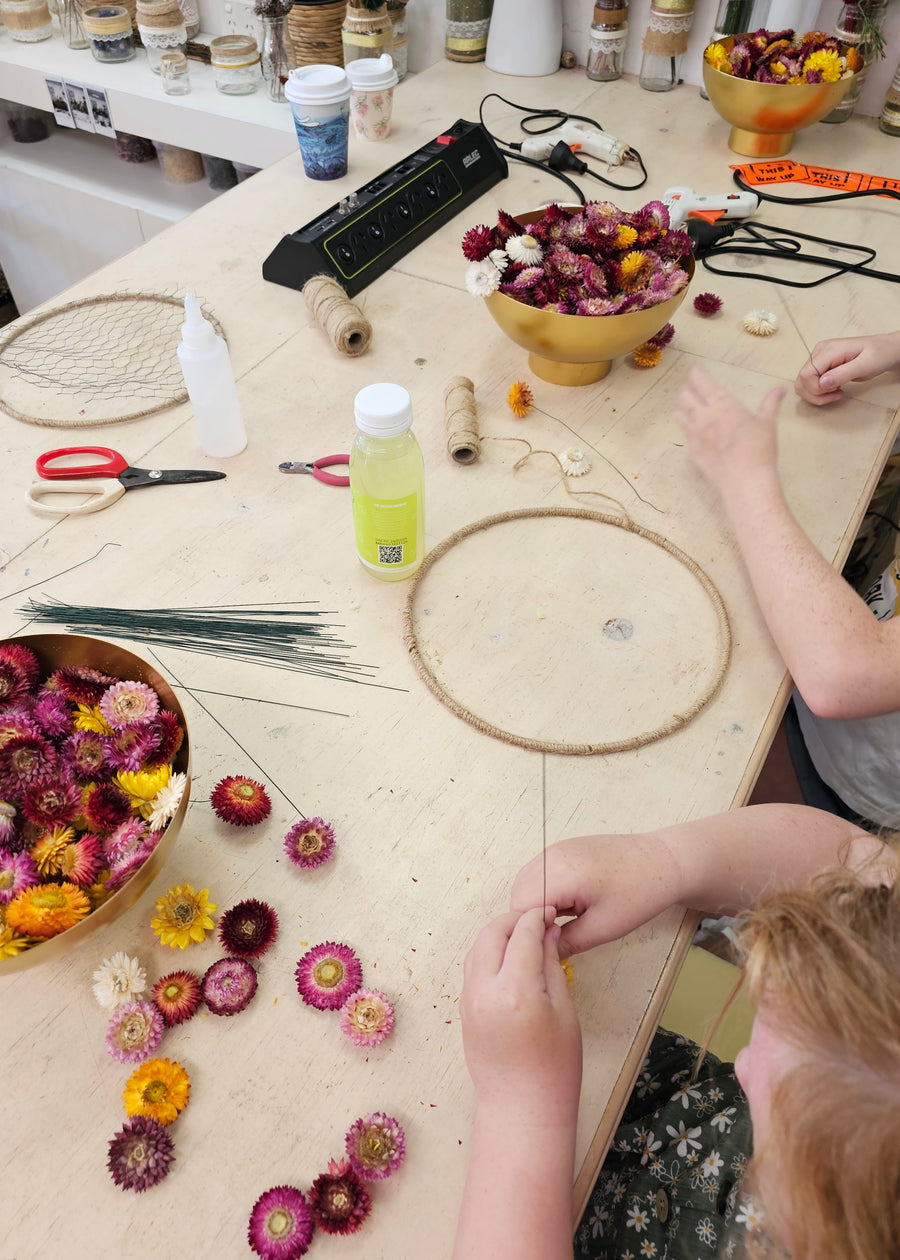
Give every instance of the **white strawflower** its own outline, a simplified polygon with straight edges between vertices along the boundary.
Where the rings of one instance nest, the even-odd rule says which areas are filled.
[[[762,336],[768,336],[774,333],[778,325],[777,317],[775,313],[759,309],[754,309],[744,316],[742,323],[745,330],[755,335]]]
[[[176,813],[185,790],[187,782],[187,776],[182,772],[171,777],[167,783],[150,802],[150,811],[148,815],[149,828],[151,832],[161,830],[169,819]]]
[[[470,263],[465,274],[465,282],[468,290],[474,297],[486,297],[498,289],[502,274],[490,259]]]
[[[504,272],[510,261],[509,257],[505,251],[501,249],[494,249],[489,255],[489,259],[497,268],[500,273]]]
[[[98,1003],[105,1009],[113,1010],[123,1004],[136,998],[145,991],[147,982],[145,971],[136,958],[131,957],[119,950],[110,958],[104,958],[99,968],[94,971],[92,989]]]
[[[538,264],[543,259],[543,250],[538,241],[531,234],[522,235],[509,237],[506,243],[506,251],[510,258],[515,262],[530,266]]]
[[[570,446],[558,456],[563,470],[568,476],[577,477],[587,474],[591,470],[591,465],[580,448]]]

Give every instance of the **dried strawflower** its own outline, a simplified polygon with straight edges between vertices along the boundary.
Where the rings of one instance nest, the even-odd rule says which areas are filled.
[[[477,297],[484,297],[488,296],[499,288],[502,277],[500,269],[487,257],[485,260],[470,262],[464,276],[466,287],[471,295]]]
[[[110,1140],[107,1164],[115,1184],[127,1190],[133,1190],[139,1193],[159,1183],[167,1174],[174,1159],[174,1146],[171,1136],[158,1121],[148,1116],[138,1115],[126,1121],[120,1131]]]
[[[4,847],[10,847],[15,840],[16,830],[16,825],[15,821],[17,812],[14,806],[7,801],[0,800],[0,844]]]
[[[348,997],[359,989],[362,978],[362,966],[352,949],[345,945],[332,942],[327,942],[314,947],[301,957],[296,966],[295,977],[299,993],[304,1002],[321,1010],[339,1010]]]
[[[367,1048],[377,1046],[388,1036],[394,1026],[394,1008],[384,994],[372,989],[360,989],[350,995],[340,1008],[339,1021],[340,1031],[356,1045]]]
[[[81,707],[92,708],[98,705],[100,698],[109,686],[115,683],[116,679],[90,667],[80,666],[63,666],[52,673],[47,685],[62,692],[73,703]],[[108,727],[103,718],[104,726]]]
[[[193,1017],[202,1001],[201,984],[200,978],[194,972],[179,970],[161,977],[154,986],[152,992],[153,1000],[162,1015],[165,1024],[170,1027],[184,1022]]]
[[[84,891],[76,885],[68,882],[51,882],[27,888],[16,895],[8,904],[5,915],[7,925],[22,935],[47,939],[72,927],[90,912],[90,905]]]
[[[528,266],[539,264],[543,257],[543,250],[540,244],[533,235],[526,233],[521,235],[510,236],[506,241],[505,248],[507,255],[513,262]]]
[[[158,1046],[164,1032],[164,1022],[161,1013],[152,1002],[138,1000],[124,1003],[115,1010],[108,1024],[105,1036],[106,1045],[110,1054],[121,1063],[139,1063],[146,1059]]]
[[[190,884],[172,886],[163,897],[156,900],[156,914],[151,920],[151,926],[163,945],[184,949],[193,942],[202,942],[215,925],[211,913],[218,907],[208,900],[208,888],[195,892]]]
[[[696,312],[702,316],[708,317],[717,313],[722,307],[723,303],[721,298],[711,292],[705,292],[697,295],[693,301],[693,306]]]
[[[70,826],[60,826],[43,833],[31,847],[30,854],[40,875],[58,874],[61,869],[65,850],[75,838],[74,828]]]
[[[103,859],[100,840],[97,836],[89,833],[83,833],[79,840],[66,845],[60,857],[59,872],[61,876],[83,887],[91,886],[102,867]]]
[[[591,465],[582,449],[578,447],[569,447],[558,456],[562,469],[567,476],[578,477],[585,475],[590,471]]]
[[[69,768],[78,782],[86,785],[91,782],[96,782],[106,771],[106,737],[94,731],[76,731],[65,740],[62,747],[62,755],[64,762]]]
[[[131,806],[147,819],[152,811],[153,802],[172,776],[172,767],[169,763],[134,772],[122,771],[116,774],[115,781],[129,799]]]
[[[305,1197],[299,1189],[282,1184],[261,1194],[252,1208],[248,1229],[248,1241],[251,1249],[265,1260],[297,1260],[307,1252],[314,1233],[314,1221]]]
[[[149,825],[151,831],[158,831],[163,829],[168,821],[174,816],[178,809],[187,786],[187,776],[183,773],[179,773],[172,776],[167,783],[150,803],[150,809],[147,817]]]
[[[533,395],[531,390],[525,382],[516,381],[510,386],[507,397],[508,404],[514,415],[518,418],[524,418],[533,405]]]
[[[0,929],[0,959],[13,957],[29,948],[35,943],[33,939],[18,933],[8,925],[2,925]]]
[[[159,708],[159,699],[154,689],[144,683],[128,680],[120,680],[106,690],[101,697],[99,704],[100,712],[111,727],[115,730],[139,722],[145,722],[155,717]]]
[[[116,891],[124,885],[145,863],[163,834],[160,830],[148,833],[142,845],[129,855],[119,860],[111,867],[107,881],[107,888],[111,891]]]
[[[345,1142],[348,1159],[354,1172],[362,1181],[373,1181],[385,1179],[400,1167],[405,1157],[405,1134],[398,1121],[381,1111],[356,1120],[347,1132]]]
[[[148,829],[143,819],[131,817],[125,821],[111,833],[103,838],[103,850],[107,861],[114,866],[124,863],[136,852],[143,849]]]
[[[334,829],[320,818],[316,817],[311,819],[305,819],[293,825],[286,834],[284,842],[284,850],[295,865],[305,868],[313,868],[322,864],[332,856],[335,846]]]
[[[132,809],[128,796],[112,782],[89,785],[84,792],[81,812],[88,829],[102,835],[109,834],[131,817]]]
[[[116,771],[135,772],[140,770],[159,742],[159,735],[149,722],[145,722],[117,728],[112,735],[104,737],[106,754],[109,765]]]
[[[15,705],[26,697],[29,689],[25,677],[15,664],[7,660],[0,660],[0,704],[7,705]]]
[[[632,359],[636,366],[643,368],[649,368],[657,365],[661,359],[663,354],[662,348],[648,341],[635,348],[632,353]]]
[[[68,735],[71,729],[71,715],[68,703],[60,693],[45,690],[36,698],[32,711],[33,716],[44,734],[56,739],[62,738]]]
[[[675,334],[675,330],[674,326],[671,322],[667,322],[654,336],[648,339],[649,344],[664,348],[670,343]]]
[[[175,714],[165,709],[161,709],[152,723],[158,737],[158,747],[149,754],[147,761],[147,769],[159,766],[173,761],[184,740],[184,732]]]
[[[479,262],[488,258],[494,248],[494,235],[492,229],[482,224],[467,231],[463,237],[462,250],[464,257],[470,262]]]
[[[257,824],[268,816],[271,810],[271,801],[263,785],[245,776],[228,776],[220,781],[214,788],[210,797],[212,808],[221,819],[236,826],[248,826]]]
[[[101,713],[99,707],[82,704],[78,704],[74,719],[75,730],[91,731],[106,736],[112,735],[112,729]]]
[[[53,747],[45,737],[37,733],[29,734],[24,733],[12,737],[0,746],[0,784],[6,793],[19,793],[28,786],[48,776],[48,772],[52,772],[56,757]]]
[[[135,1069],[126,1084],[123,1096],[126,1111],[129,1116],[141,1115],[151,1117],[163,1125],[169,1125],[188,1104],[190,1091],[190,1082],[187,1072],[180,1064],[164,1058],[157,1058],[145,1062]]]
[[[249,962],[241,958],[223,958],[212,964],[206,972],[201,983],[202,997],[210,1011],[216,1015],[231,1016],[245,1009],[257,991],[258,983],[257,973]]]
[[[774,313],[760,309],[754,309],[744,316],[742,323],[743,328],[751,334],[759,336],[768,336],[774,333],[778,325],[777,317]]]
[[[21,892],[39,882],[37,869],[31,857],[25,853],[13,853],[6,849],[0,849],[0,903],[8,903]]]
[[[239,902],[221,916],[218,929],[219,939],[229,955],[244,958],[258,957],[270,947],[276,938],[278,930],[278,917],[273,908],[266,903],[251,898]]]
[[[92,990],[97,1001],[105,1009],[112,1010],[140,996],[146,990],[146,972],[137,959],[119,950],[110,957],[105,957],[92,976]]]
[[[12,665],[23,678],[28,690],[33,689],[37,683],[40,671],[39,661],[35,653],[25,644],[9,641],[0,645],[0,661]]]
[[[308,1199],[315,1224],[326,1233],[333,1235],[345,1235],[356,1232],[360,1227],[371,1209],[371,1197],[351,1167],[348,1160],[329,1161],[328,1172],[317,1176],[309,1191]]]

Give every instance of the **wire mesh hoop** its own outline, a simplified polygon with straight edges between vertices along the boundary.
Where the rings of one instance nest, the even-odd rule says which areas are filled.
[[[685,727],[719,692],[731,657],[731,630],[721,594],[701,567],[669,540],[632,522],[598,511],[560,507],[508,511],[479,520],[449,536],[427,555],[411,582],[404,614],[403,640],[425,685],[455,714],[487,735],[521,748],[568,755],[599,755],[638,749]],[[630,600],[643,575],[647,589],[633,599],[635,609],[646,607],[648,615],[635,617],[639,633],[627,644],[635,627],[621,617],[602,621],[603,590],[597,590],[610,548],[596,564],[586,565],[583,551],[574,548],[540,568],[542,557],[529,554],[526,578],[517,577],[514,550],[506,546],[492,557],[486,542],[476,554],[481,562],[502,557],[503,569],[485,572],[483,588],[472,579],[477,566],[458,558],[459,592],[450,573],[443,586],[435,580],[423,596],[426,580],[445,555],[465,540],[506,522],[563,516],[608,526],[646,542],[625,545],[626,564],[635,564],[631,549],[639,555],[640,573],[629,571],[623,587]],[[621,712],[632,711],[630,685],[653,667],[648,705],[663,707],[660,721],[619,738],[580,742],[516,733],[480,716],[451,692],[482,685],[496,707],[504,704],[527,726],[525,703],[531,686],[538,707],[545,704],[547,682],[543,662],[565,654],[555,638],[557,619],[574,631],[573,649],[579,657],[563,664],[575,676],[572,695],[555,695],[549,711],[563,715],[578,708],[589,682],[607,702],[613,698],[602,678],[609,676],[626,691]],[[696,659],[674,659],[666,637],[674,626]],[[582,611],[567,579],[566,564],[585,576]],[[660,587],[681,585],[669,610],[659,608]],[[699,586],[701,605],[695,618],[680,603]],[[462,683],[450,687],[439,677],[432,660],[446,676],[457,666]],[[535,663],[521,670],[514,658],[518,645]],[[420,632],[427,627],[434,637],[434,647],[420,644]],[[660,549],[682,566],[679,572],[653,548]],[[454,617],[467,632],[456,638],[451,623]],[[595,626],[601,620],[597,635],[583,617],[584,609]],[[545,539],[549,558],[556,539]],[[498,608],[485,607],[496,592]],[[535,539],[529,534],[522,543],[526,550]],[[542,655],[542,637],[552,648]],[[647,571],[659,568],[662,581]],[[633,704],[639,719],[644,715],[640,705]],[[596,677],[587,673],[596,659]],[[488,593],[485,602],[477,599],[482,589]],[[472,652],[469,631],[478,646]]]
[[[184,317],[183,297],[140,292],[105,294],[69,302],[15,322],[0,338],[0,407],[13,418],[35,425],[69,428],[100,426],[140,419],[187,400],[187,394],[176,350]],[[205,308],[204,315],[224,338],[220,322]],[[66,415],[51,415],[50,409],[64,406]],[[121,411],[126,402],[133,410]]]

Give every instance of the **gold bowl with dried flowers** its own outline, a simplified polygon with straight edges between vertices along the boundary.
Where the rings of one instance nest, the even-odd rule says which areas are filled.
[[[156,876],[174,846],[187,809],[190,790],[190,744],[183,711],[171,687],[154,667],[119,645],[96,638],[70,634],[25,635],[0,642],[0,977],[62,956],[133,905]]]
[[[589,202],[585,207],[554,205],[512,216],[501,210],[496,228],[472,228],[463,239],[463,254],[471,262],[465,278],[470,292],[484,298],[487,309],[505,335],[528,352],[530,371],[543,380],[569,386],[589,384],[605,378],[615,358],[630,352],[660,333],[682,302],[694,270],[690,239],[684,232],[669,229],[668,211],[661,202],[651,202],[631,215],[606,202]]]
[[[732,125],[727,145],[738,154],[761,158],[781,157],[790,152],[796,132],[823,119],[838,106],[852,84],[855,72],[860,64],[858,51],[819,31],[799,36],[790,30],[772,32],[762,31],[714,40],[704,51],[703,80],[710,101],[721,118]]]

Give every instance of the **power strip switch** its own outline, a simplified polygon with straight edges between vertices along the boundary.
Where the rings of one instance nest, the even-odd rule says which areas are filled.
[[[300,291],[313,275],[330,274],[352,297],[509,173],[506,160],[482,125],[459,120],[452,127],[300,229],[285,236],[263,263],[262,278]]]

